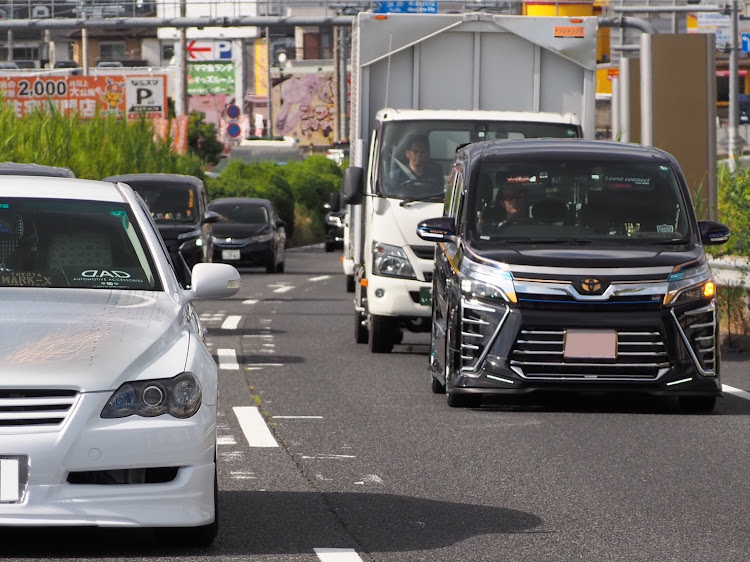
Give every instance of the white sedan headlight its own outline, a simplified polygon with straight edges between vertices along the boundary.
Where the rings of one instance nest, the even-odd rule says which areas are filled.
[[[177,418],[188,418],[195,414],[200,407],[202,399],[202,393],[200,384],[196,376],[189,372],[184,372],[171,379],[161,379],[145,381],[133,381],[121,385],[110,398],[101,413],[101,418],[120,418],[136,415],[146,417],[152,417],[167,414]]]

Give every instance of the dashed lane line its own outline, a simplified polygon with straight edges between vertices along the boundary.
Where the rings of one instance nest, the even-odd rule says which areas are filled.
[[[321,562],[362,562],[362,559],[358,555],[354,549],[346,548],[314,548],[314,551]]]
[[[324,275],[320,276],[314,277],[308,279],[308,281],[312,281],[314,282],[326,280],[331,278],[331,276],[329,275]]]
[[[221,326],[221,329],[228,330],[233,330],[237,328],[242,318],[242,316],[231,315],[226,317]]]
[[[725,384],[723,384],[722,387],[723,392],[725,392],[734,396],[745,399],[750,400],[750,392],[745,391]]]
[[[236,351],[233,349],[217,349],[219,369],[230,370],[239,370],[239,365],[237,359]]]
[[[258,303],[259,302],[258,299],[247,299],[243,301],[242,300],[242,304],[253,305]]]
[[[289,285],[285,285],[287,286],[282,286],[277,288],[272,291],[275,293],[284,293],[292,290],[296,287]]]
[[[234,407],[233,410],[237,418],[250,447],[278,447],[278,444],[269,429],[263,417],[260,413],[257,407]]]

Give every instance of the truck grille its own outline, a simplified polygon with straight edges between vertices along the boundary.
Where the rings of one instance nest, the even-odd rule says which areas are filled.
[[[26,426],[59,425],[66,419],[77,399],[78,393],[72,390],[32,390],[15,389],[11,390],[0,390],[0,426]]]
[[[435,256],[435,245],[431,245],[427,246],[423,245],[411,245],[410,248],[418,258],[426,260],[433,260]]]
[[[641,330],[617,330],[617,355],[614,361],[598,360],[566,360],[563,355],[565,329],[545,329],[523,328],[510,354],[510,367],[524,378],[539,380],[580,380],[584,381],[619,380],[656,380],[670,367],[669,359],[663,339],[660,332],[647,329]]]

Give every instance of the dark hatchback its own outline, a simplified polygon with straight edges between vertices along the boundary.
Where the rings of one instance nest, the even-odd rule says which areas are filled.
[[[167,248],[178,278],[183,285],[189,285],[191,272],[194,264],[211,262],[213,253],[212,246],[212,225],[219,217],[208,209],[207,193],[203,181],[193,176],[176,174],[142,173],[106,177],[103,181],[120,182],[127,184],[137,192],[147,205]]]
[[[70,169],[66,167],[43,165],[32,163],[2,162],[0,165],[0,175],[42,176],[47,177],[75,178],[74,172]]]
[[[285,267],[286,229],[286,222],[279,218],[270,200],[258,198],[223,198],[214,200],[209,203],[209,209],[219,215],[219,220],[214,224],[213,257],[214,262],[224,262],[240,267],[264,266],[268,273],[283,272]]]
[[[450,406],[479,406],[484,395],[520,394],[543,390],[601,391],[631,391],[678,397],[683,408],[710,412],[721,393],[717,312],[715,288],[703,245],[725,243],[730,230],[722,223],[696,220],[687,183],[674,156],[655,148],[604,141],[566,140],[526,140],[475,143],[457,151],[447,189],[444,216],[424,221],[417,227],[420,238],[438,242],[433,280],[433,316],[429,366],[433,392],[446,393]]]

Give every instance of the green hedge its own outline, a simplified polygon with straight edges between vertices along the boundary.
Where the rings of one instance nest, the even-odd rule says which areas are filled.
[[[713,255],[718,256],[730,255],[750,258],[750,168],[741,168],[732,174],[726,167],[720,165],[718,176],[718,219],[729,226],[731,233],[729,241],[721,246],[707,246],[707,251]]]

